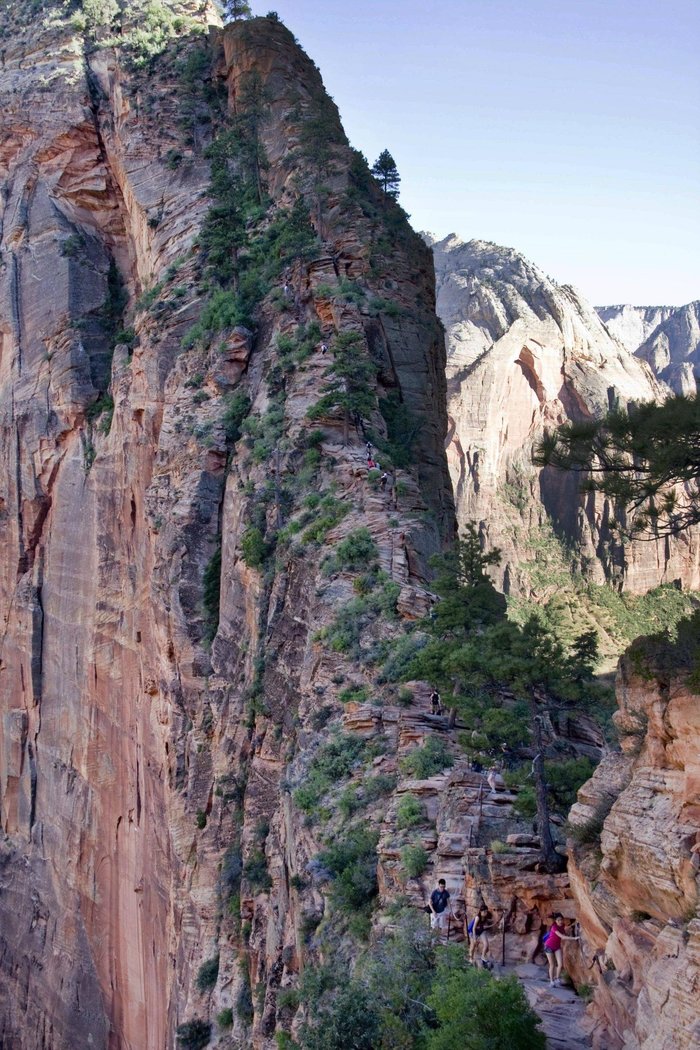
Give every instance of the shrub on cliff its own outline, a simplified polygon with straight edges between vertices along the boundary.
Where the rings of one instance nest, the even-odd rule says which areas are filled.
[[[430,736],[424,745],[415,749],[400,761],[401,770],[406,775],[419,779],[426,779],[435,775],[450,767],[454,764],[454,759],[444,741],[435,736]]]
[[[211,1024],[199,1018],[195,1018],[178,1026],[176,1030],[177,1046],[183,1050],[201,1050],[210,1042],[211,1034]]]
[[[538,1028],[539,1018],[529,1006],[523,989],[514,976],[496,980],[488,973],[481,970],[456,968],[453,957],[449,956],[444,960],[439,960],[436,977],[428,1003],[434,1011],[439,1027],[429,1034],[425,1045],[428,1050],[492,1050],[506,1047],[510,1050],[545,1050],[547,1040]]]
[[[209,959],[202,963],[198,971],[196,981],[197,989],[201,992],[205,992],[211,989],[215,986],[218,977],[219,969],[219,954]]]
[[[357,827],[348,831],[345,838],[336,840],[318,855],[318,861],[330,874],[333,880],[331,898],[340,911],[350,915],[360,912],[367,911],[378,891],[376,875],[377,869],[377,852],[378,834],[363,827]]]

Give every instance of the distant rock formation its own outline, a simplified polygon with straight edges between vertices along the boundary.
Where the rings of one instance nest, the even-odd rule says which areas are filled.
[[[605,324],[609,332],[622,343],[630,353],[634,353],[653,332],[656,328],[670,317],[676,308],[667,306],[653,307],[641,307],[624,304],[609,306],[597,307],[596,311]]]
[[[700,581],[698,543],[687,536],[671,543],[642,541],[622,546],[613,527],[613,509],[607,500],[579,494],[577,477],[532,466],[532,451],[544,428],[597,416],[613,406],[663,398],[669,390],[639,353],[634,355],[574,288],[556,283],[515,250],[478,240],[465,242],[453,234],[440,241],[425,235],[434,252],[439,313],[447,332],[448,409],[450,418],[449,458],[460,524],[472,519],[481,523],[491,545],[502,548],[503,589],[527,594],[533,586],[522,566],[532,557],[532,535],[549,519],[562,542],[572,544],[579,566],[592,581],[606,581],[639,592],[675,579],[695,588]],[[625,310],[626,339],[646,334],[654,323],[672,323],[662,307],[642,317]]]
[[[677,393],[691,395],[697,392],[700,379],[700,300],[678,308],[660,307],[647,308],[627,306],[601,307],[596,310],[611,333],[621,340],[630,351],[650,365],[655,375]]]

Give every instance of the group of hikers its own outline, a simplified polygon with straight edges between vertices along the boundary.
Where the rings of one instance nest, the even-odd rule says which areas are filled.
[[[469,959],[472,964],[491,970],[494,962],[490,957],[491,949],[491,931],[505,922],[505,913],[497,920],[486,904],[482,903],[474,917],[468,921],[466,913],[463,920],[464,934],[469,943]],[[556,911],[551,917],[552,923],[542,939],[541,944],[548,966],[548,974],[550,986],[555,987],[560,985],[563,962],[562,942],[579,940],[579,936],[566,932],[563,915]],[[449,939],[452,914],[450,894],[447,890],[445,879],[440,878],[430,897],[429,907],[431,928],[437,931],[440,938]]]
[[[381,464],[376,459],[374,449],[371,442],[367,440],[366,444],[367,460],[367,466],[368,470],[375,470],[380,472],[379,484],[382,491],[386,490],[387,483],[389,479],[389,475],[386,470],[382,472]]]

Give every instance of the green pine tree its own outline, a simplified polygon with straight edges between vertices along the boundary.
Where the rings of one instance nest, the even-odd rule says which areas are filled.
[[[236,21],[244,18],[248,18],[252,17],[251,7],[247,0],[226,0],[224,7],[224,16],[227,21]]]
[[[380,155],[373,166],[371,170],[372,175],[381,183],[384,194],[393,199],[397,199],[399,195],[399,184],[401,180],[395,161],[389,151],[385,149]]]

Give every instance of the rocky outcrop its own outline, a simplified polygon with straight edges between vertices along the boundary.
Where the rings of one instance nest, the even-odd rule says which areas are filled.
[[[661,324],[671,316],[676,308],[667,306],[651,307],[639,307],[626,304],[609,306],[596,307],[596,312],[601,319],[612,336],[622,343],[630,353],[634,353],[638,348],[654,331]]]
[[[575,475],[532,467],[532,451],[544,428],[600,415],[614,405],[661,399],[669,392],[645,362],[628,351],[574,288],[558,285],[515,251],[482,241],[464,242],[452,235],[432,244],[435,259],[439,313],[447,330],[450,433],[448,453],[459,522],[478,521],[491,544],[502,548],[501,584],[505,590],[527,595],[533,592],[532,575],[523,571],[524,564],[539,558],[532,540],[541,534],[540,548],[547,539],[542,528],[548,521],[564,544],[572,544],[578,566],[589,580],[611,582],[632,591],[644,591],[663,582],[678,580],[690,588],[700,584],[698,539],[686,537],[672,543],[635,542],[623,545],[613,527],[614,511],[606,500],[580,495]],[[539,599],[547,595],[541,584],[533,586]]]
[[[309,756],[341,718],[337,692],[345,657],[321,650],[315,636],[355,594],[350,574],[321,572],[321,562],[343,538],[367,527],[390,586],[387,599],[413,615],[427,607],[425,560],[455,529],[444,451],[444,352],[435,314],[431,254],[394,210],[392,239],[376,245],[386,204],[343,136],[314,66],[276,19],[259,19],[193,38],[179,16],[198,17],[199,4],[163,4],[177,14],[172,41],[158,46],[145,67],[129,50],[112,48],[106,30],[91,39],[57,7],[36,24],[4,26],[2,82],[0,340],[0,610],[0,817],[0,1044],[17,1049],[170,1048],[177,1026],[239,1004],[232,1033],[219,1033],[221,1045],[273,1046],[277,990],[304,962],[302,919],[324,897],[304,886],[305,866],[321,844],[290,800],[289,778],[303,777]],[[237,109],[246,74],[255,74],[269,109],[261,131],[272,203],[260,237],[300,199],[319,223],[313,251],[290,256],[260,295],[255,332],[218,322],[215,339],[183,339],[211,303],[196,240],[209,206],[210,165],[203,148]],[[345,335],[371,364],[368,392],[402,407],[422,433],[408,469],[394,469],[387,491],[367,480],[365,435],[335,409],[313,424],[306,413],[327,389],[335,341]],[[304,127],[322,111],[330,148],[322,183],[299,147]],[[388,437],[385,419],[375,407],[364,421],[376,442]],[[207,960],[214,982],[196,977]]]
[[[570,817],[575,836],[571,844],[569,871],[583,935],[581,957],[571,959],[577,980],[596,986],[592,1011],[595,1019],[594,1044],[600,1050],[690,1050],[700,1039],[697,998],[700,981],[699,855],[692,848],[700,842],[700,699],[682,679],[641,677],[630,659],[621,661],[617,686],[619,711],[615,717],[623,752],[608,756],[581,790]]]
[[[655,375],[677,393],[691,396],[697,392],[698,380],[700,373],[700,302],[694,302],[678,308],[617,306],[597,308],[597,312],[610,332],[619,339],[628,349],[650,365]]]
[[[687,395],[696,395],[700,373],[700,302],[694,302],[678,309],[652,332],[636,351],[638,357],[648,362],[656,374],[677,393]]]

